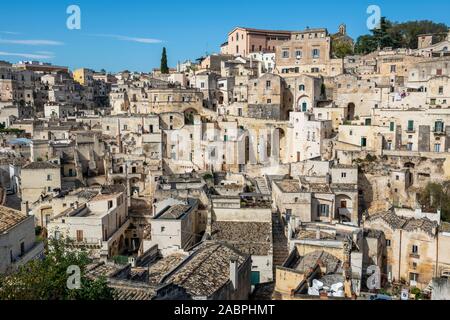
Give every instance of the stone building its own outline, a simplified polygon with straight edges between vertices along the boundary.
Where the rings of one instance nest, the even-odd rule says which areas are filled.
[[[449,269],[450,258],[447,250],[450,238],[440,221],[439,213],[423,213],[420,211],[414,211],[402,209],[395,209],[385,212],[381,212],[371,216],[363,223],[366,228],[383,231],[386,239],[387,253],[387,277],[390,282],[403,282],[413,287],[424,289],[429,285],[433,278],[438,278],[445,274]]]
[[[128,213],[128,203],[124,186],[117,185],[102,188],[101,192],[85,204],[76,206],[69,208],[60,214],[52,218],[47,226],[49,237],[54,238],[66,237],[74,241],[75,245],[86,246],[93,250],[92,255],[97,258],[107,259],[117,256],[126,251],[130,242],[126,235],[126,231],[130,225],[130,221]]]
[[[39,200],[44,196],[61,190],[61,170],[59,165],[49,162],[34,162],[22,167],[20,179],[20,192],[24,211],[30,205]]]
[[[246,202],[243,205],[241,196],[216,196],[212,198],[212,206],[210,227],[211,229],[211,238],[217,241],[224,242],[244,253],[251,255],[252,263],[252,285],[270,282],[273,280],[273,249],[272,226],[272,213],[269,206],[260,205]]]
[[[248,54],[256,52],[275,52],[276,46],[290,39],[292,31],[265,30],[249,28],[237,27],[228,33],[228,41],[225,47],[221,49],[228,54],[233,55],[247,56]]]
[[[37,259],[43,256],[44,246],[42,242],[36,242],[35,229],[35,225],[33,216],[24,215],[20,212],[6,207],[0,206],[0,274],[16,271],[19,267],[24,265],[33,259]]]

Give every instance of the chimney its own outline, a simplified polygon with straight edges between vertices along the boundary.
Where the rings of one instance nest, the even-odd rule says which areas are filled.
[[[29,213],[29,203],[30,202],[26,201],[22,203],[22,210],[23,214],[25,214],[27,216],[31,215]]]
[[[238,280],[238,263],[237,258],[231,258],[230,263],[230,279],[233,285],[234,290],[237,290],[239,285]]]

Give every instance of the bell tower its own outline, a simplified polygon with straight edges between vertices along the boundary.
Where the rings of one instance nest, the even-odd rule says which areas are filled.
[[[341,24],[339,27],[339,34],[344,35],[346,35],[347,30],[346,29],[346,24]]]

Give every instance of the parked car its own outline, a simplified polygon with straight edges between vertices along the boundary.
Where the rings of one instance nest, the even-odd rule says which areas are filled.
[[[382,300],[387,301],[392,300],[392,297],[387,295],[379,294],[375,295],[374,295],[370,297],[370,300],[375,301],[379,300],[378,301]]]

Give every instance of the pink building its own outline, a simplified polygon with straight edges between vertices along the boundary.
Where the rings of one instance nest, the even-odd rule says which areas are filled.
[[[254,52],[275,52],[275,48],[282,43],[291,39],[291,31],[263,30],[247,28],[237,27],[228,34],[228,43],[223,45],[221,49],[222,53],[245,56]]]

